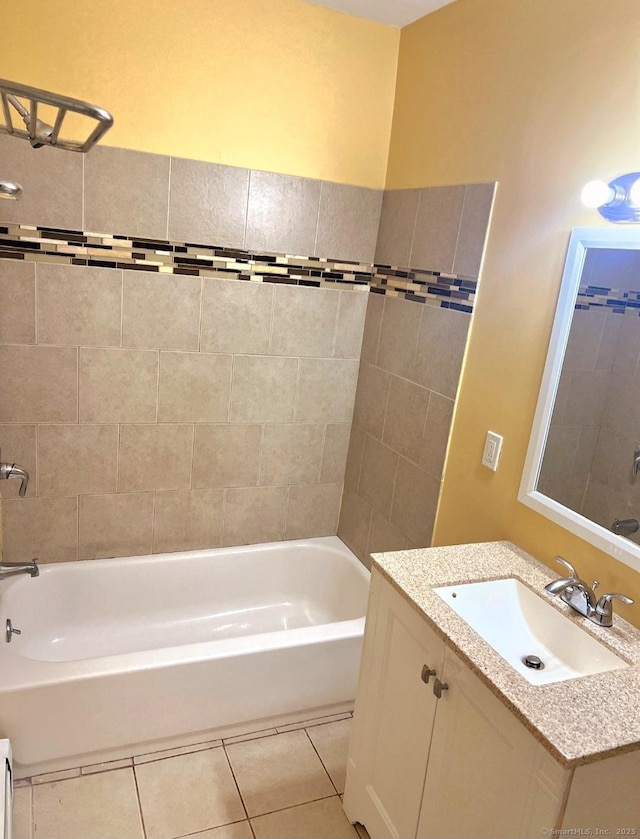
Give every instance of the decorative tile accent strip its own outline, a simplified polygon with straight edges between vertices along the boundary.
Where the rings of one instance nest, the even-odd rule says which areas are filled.
[[[175,274],[316,287],[364,289],[429,305],[472,313],[477,282],[475,278],[418,269],[411,269],[314,257],[302,257],[279,254],[259,253],[210,245],[185,243],[12,224],[0,225],[0,258],[50,262]]]
[[[604,309],[616,314],[625,314],[633,316],[640,316],[640,291],[625,291],[597,286],[580,286],[576,300],[575,309],[582,310]]]

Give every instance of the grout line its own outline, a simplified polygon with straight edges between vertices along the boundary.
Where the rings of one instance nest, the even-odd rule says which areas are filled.
[[[324,770],[329,778],[330,782],[335,790],[337,795],[341,795],[340,794],[323,760],[308,732],[306,728],[303,730],[307,738],[318,758]]]
[[[34,263],[34,275],[33,273],[34,284],[34,344],[39,345],[39,310],[38,301],[39,293],[38,270],[38,263]]]
[[[275,311],[277,289],[274,285],[272,295],[270,317],[269,331],[269,335],[266,353],[263,355],[269,356],[273,355],[272,350],[273,333],[274,329]]]
[[[154,351],[157,353],[157,371],[156,394],[156,402],[155,423],[157,424],[159,421],[159,398],[160,376],[160,370],[161,350],[159,349]]]
[[[170,239],[169,233],[170,225],[170,213],[171,191],[172,162],[172,157],[169,155],[168,187],[167,196],[167,208],[166,231],[166,240],[169,241]]]
[[[132,769],[137,801],[143,834],[143,836],[147,839],[147,833],[144,816],[143,810],[140,798],[139,788],[135,764],[132,764],[131,770]]]
[[[290,503],[291,485],[287,485],[287,496],[286,501],[285,514],[283,526],[282,541],[286,540],[286,536],[288,525]]]
[[[294,394],[294,400],[293,409],[292,422],[296,422],[296,419],[298,407],[299,395],[301,372],[301,363],[302,359],[299,357],[295,359],[297,363],[296,376],[296,384]]]
[[[258,468],[257,481],[256,486],[261,486],[262,470],[263,459],[264,443],[266,427],[266,423],[260,423],[261,430],[259,452]]]
[[[325,422],[324,425],[324,431],[323,436],[321,457],[320,458],[318,475],[316,483],[322,483],[322,474],[324,466],[325,455],[326,451],[327,439],[328,427],[329,423]]]
[[[451,270],[453,273],[453,267],[455,266],[462,227],[462,222],[464,214],[465,205],[467,201],[468,184],[465,184],[464,189],[463,200],[459,218],[455,246],[454,244],[453,255],[451,265]],[[486,239],[486,232],[485,237]]]
[[[222,488],[223,495],[222,504],[221,516],[220,533],[220,538],[219,547],[221,547],[224,540],[226,520],[226,516],[227,494],[228,488]]]
[[[337,358],[336,353],[339,333],[340,319],[340,315],[342,310],[343,298],[344,300],[342,291],[338,291],[339,296],[338,300],[338,304],[336,312],[333,333],[332,339],[331,358],[333,359]]]
[[[246,251],[246,242],[248,226],[249,207],[250,203],[251,191],[251,186],[253,170],[249,169],[248,172],[247,193],[247,197],[245,213],[244,229],[243,232],[242,249]]]
[[[408,265],[411,266],[412,259],[413,255],[413,251],[415,240],[415,236],[417,228],[417,221],[419,213],[420,205],[421,205],[422,189],[418,189],[418,198],[414,220],[411,242],[409,253],[408,261]]]
[[[120,332],[120,348],[124,348],[123,338],[124,340],[124,271],[122,268],[121,273],[121,291]]]
[[[202,327],[203,317],[204,295],[204,284],[205,278],[201,276],[200,278],[201,282],[200,297],[199,318],[198,329],[198,340],[197,351],[199,354],[202,350]]]
[[[197,424],[195,421],[193,424],[192,451],[191,449],[191,462],[190,475],[189,490],[194,490],[193,481],[194,474],[195,454],[195,448],[196,436]]]
[[[223,751],[225,758],[234,782],[245,814],[246,820],[249,821],[249,816],[246,804],[243,796],[231,762],[229,756],[227,752],[227,748],[223,743],[221,747]]]
[[[322,181],[320,181],[320,186],[318,199],[318,203],[316,215],[316,220],[314,241],[313,250],[313,256],[317,256],[317,248],[319,228],[320,218],[320,210],[322,198],[323,187],[324,185]]]
[[[153,554],[155,546],[156,522],[157,500],[157,492],[159,491],[154,490],[153,493],[152,518],[151,521],[152,526],[151,529],[151,548],[150,553]]]

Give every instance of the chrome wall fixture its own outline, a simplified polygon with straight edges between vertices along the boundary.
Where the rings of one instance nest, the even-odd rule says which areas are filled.
[[[607,183],[601,180],[594,180],[587,183],[582,191],[582,202],[587,206],[598,210],[601,216],[612,223],[640,223],[640,171],[622,175]]]
[[[28,140],[34,149],[40,148],[46,145],[56,148],[84,153],[88,152],[113,124],[113,118],[108,111],[80,100],[5,80],[0,78],[0,132]],[[85,133],[70,137],[61,136],[61,131],[67,114],[77,114],[89,119]],[[9,181],[0,181],[0,198],[18,199],[23,191],[19,185]],[[53,124],[49,124],[38,118],[38,111],[41,105],[56,109]],[[24,126],[14,123],[14,118],[17,114]]]

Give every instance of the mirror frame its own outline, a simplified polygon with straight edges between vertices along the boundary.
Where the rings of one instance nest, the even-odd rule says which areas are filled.
[[[627,227],[603,228],[574,228],[571,233],[552,331],[518,497],[518,501],[635,570],[640,572],[640,546],[622,536],[617,535],[538,491],[537,485],[567,345],[587,250],[597,248],[640,250],[640,228]]]

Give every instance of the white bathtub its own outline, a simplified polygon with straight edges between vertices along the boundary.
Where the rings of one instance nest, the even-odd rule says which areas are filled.
[[[203,551],[43,565],[38,578],[20,576],[0,583],[0,736],[11,738],[17,777],[113,759],[147,751],[197,742],[312,716],[350,710],[354,699],[370,574],[337,537],[323,538]],[[22,632],[6,644],[4,634],[7,618]]]

